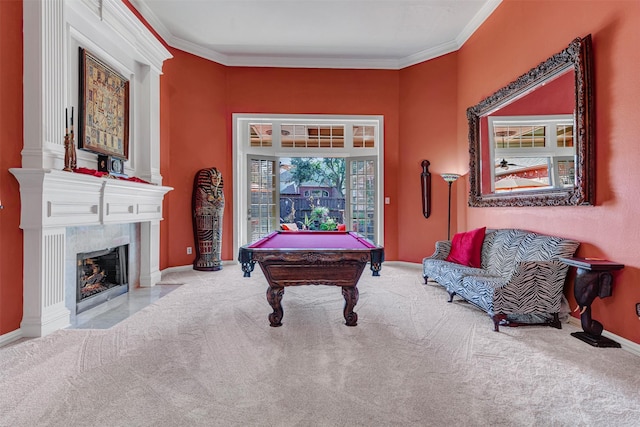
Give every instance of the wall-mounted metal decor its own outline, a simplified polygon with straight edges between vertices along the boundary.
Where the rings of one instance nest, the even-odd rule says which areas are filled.
[[[423,160],[421,165],[423,170],[422,169],[421,178],[422,202],[423,214],[425,218],[429,218],[431,211],[431,175],[428,169],[430,162],[427,160]]]

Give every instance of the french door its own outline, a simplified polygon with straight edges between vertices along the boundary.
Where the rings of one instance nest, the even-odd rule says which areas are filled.
[[[375,158],[369,157],[356,157],[347,159],[347,175],[346,180],[348,197],[346,203],[346,212],[349,212],[345,219],[348,230],[356,231],[372,241],[377,242],[376,228],[377,222],[377,182],[376,163]]]
[[[248,201],[247,229],[249,238],[248,242],[253,242],[279,228],[279,201],[280,197],[279,190],[279,163],[276,158],[264,157],[259,157],[251,155],[247,161],[248,165],[247,169],[249,174],[248,181],[249,182]]]
[[[249,233],[249,242],[255,241],[278,229],[280,222],[279,159],[272,157],[260,157],[250,155],[248,159],[249,184],[247,226]],[[347,158],[346,179],[346,193],[344,222],[347,230],[353,230],[363,235],[372,241],[376,241],[376,203],[377,199],[376,190],[376,165],[375,158]]]

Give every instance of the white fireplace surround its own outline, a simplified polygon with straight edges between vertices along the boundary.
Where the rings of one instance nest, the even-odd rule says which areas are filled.
[[[159,235],[164,195],[173,188],[161,185],[160,164],[160,78],[163,62],[171,57],[170,53],[120,0],[48,0],[23,2],[24,66],[24,144],[22,152],[22,167],[9,169],[19,182],[21,199],[21,227],[24,231],[23,314],[19,335],[27,337],[42,336],[69,325],[71,315],[65,300],[65,282],[76,275],[66,274],[65,258],[67,228],[89,226],[108,227],[114,224],[139,224],[140,241],[139,246],[139,282],[141,286],[153,286],[160,280],[159,261]],[[89,50],[130,80],[129,158],[125,163],[125,173],[146,180],[149,184],[62,171],[64,164],[64,123],[65,109],[74,106],[78,112],[79,75],[79,46]],[[77,154],[78,167],[96,169],[98,155],[78,149]]]

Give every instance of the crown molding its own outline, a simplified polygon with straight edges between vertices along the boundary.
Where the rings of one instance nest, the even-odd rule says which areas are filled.
[[[399,69],[399,62],[395,59],[346,58],[328,57],[310,57],[276,56],[260,57],[245,55],[237,55],[232,56],[228,56],[229,60],[225,65],[241,67],[275,67],[298,68],[318,68],[341,69]]]
[[[483,6],[463,29],[456,39],[456,42],[459,50],[464,44],[497,8],[501,4],[502,0],[491,0],[484,4]]]
[[[115,28],[119,29],[122,34],[127,29],[133,36],[133,44],[138,51],[145,56],[149,63],[161,72],[163,62],[168,59],[172,58],[171,54],[164,46],[147,28],[129,8],[121,0],[101,0],[102,12],[102,19],[108,22]],[[125,25],[118,25],[119,21]],[[114,19],[106,19],[111,16]]]
[[[458,50],[461,46],[457,42],[453,41],[408,56],[400,60],[398,69],[404,68],[421,63]]]
[[[501,4],[502,0],[489,0],[464,28],[455,40],[402,58],[350,58],[326,56],[322,57],[247,55],[228,55],[206,47],[175,37],[146,4],[139,0],[129,0],[132,4],[164,40],[170,46],[226,66],[249,67],[323,68],[346,69],[378,69],[399,70],[458,50],[492,13]]]
[[[194,55],[210,60],[223,65],[234,65],[229,63],[228,56],[212,49],[207,48],[192,42],[187,41],[176,37],[172,35],[168,35],[170,36],[164,40],[173,47]]]

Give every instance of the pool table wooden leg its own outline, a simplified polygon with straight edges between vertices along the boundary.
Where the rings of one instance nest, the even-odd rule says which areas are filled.
[[[269,314],[268,318],[270,322],[270,326],[275,327],[283,326],[281,322],[283,315],[283,310],[281,304],[281,300],[283,296],[284,292],[284,287],[275,287],[269,286],[266,293],[267,300],[270,305],[273,309],[273,313]]]
[[[353,310],[358,301],[359,295],[358,290],[356,286],[343,286],[342,289],[342,293],[345,300],[344,315],[345,320],[347,326],[356,326],[358,317],[357,314]]]

